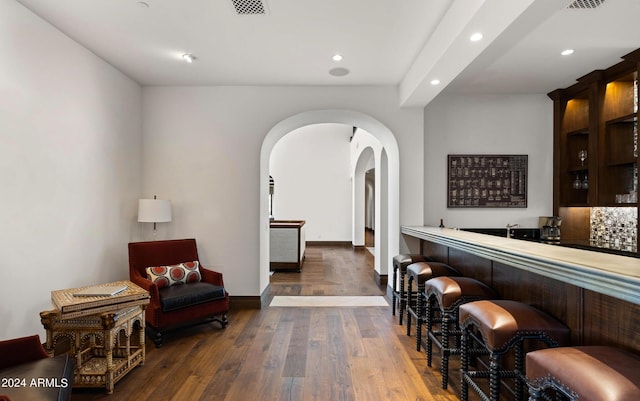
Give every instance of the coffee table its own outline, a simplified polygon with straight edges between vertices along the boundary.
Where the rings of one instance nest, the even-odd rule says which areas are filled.
[[[145,356],[145,319],[144,312],[149,300],[149,292],[129,281],[119,281],[112,283],[107,283],[99,286],[127,286],[124,290],[114,295],[104,296],[80,296],[73,295],[89,288],[84,287],[53,291],[51,295],[54,310],[40,312],[41,321],[46,331],[46,343],[45,348],[50,354],[54,353],[58,340],[68,339],[70,344],[69,353],[75,358],[73,387],[104,387],[109,395],[113,392],[115,383],[136,367],[144,364]]]

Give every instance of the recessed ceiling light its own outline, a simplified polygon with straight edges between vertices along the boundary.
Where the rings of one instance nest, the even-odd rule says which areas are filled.
[[[470,40],[474,42],[480,41],[483,37],[482,33],[476,32],[478,33],[475,33],[470,36]]]
[[[335,61],[341,61],[343,58],[343,56],[339,54],[334,54],[332,58]]]
[[[562,50],[561,55],[565,56],[570,55],[574,53],[574,50],[572,49],[567,49],[563,51]]]
[[[188,63],[193,63],[193,62],[196,58],[195,56],[189,53],[186,53],[182,55],[183,60],[187,62]]]
[[[438,79],[434,79],[430,81],[431,85],[438,85],[440,84],[440,80]]]
[[[332,68],[334,69],[329,70],[329,74],[333,76],[340,77],[344,76],[349,74],[350,72],[348,69],[340,67],[336,68]]]

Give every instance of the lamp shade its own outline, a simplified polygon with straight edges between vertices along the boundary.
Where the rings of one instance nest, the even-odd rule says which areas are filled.
[[[138,222],[151,222],[155,223],[160,222],[168,222],[172,221],[171,204],[169,200],[151,199],[139,199],[138,212]]]

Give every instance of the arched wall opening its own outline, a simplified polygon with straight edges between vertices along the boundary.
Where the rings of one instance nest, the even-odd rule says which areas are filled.
[[[365,230],[369,229],[373,230],[375,226],[375,182],[375,167],[365,171]],[[365,246],[367,241],[365,236]]]
[[[352,200],[351,204],[352,210],[352,244],[355,246],[365,246],[365,232],[366,222],[365,218],[366,192],[366,171],[370,164],[370,160],[373,159],[374,163],[376,158],[373,150],[369,145],[360,151],[353,169],[351,173],[352,179]]]
[[[391,177],[387,174],[380,174],[376,178],[376,196],[376,201],[379,207],[376,207],[376,229],[381,233],[374,238],[375,243],[385,244],[391,242],[391,232],[395,231],[391,224],[389,199],[390,191],[390,185]],[[385,270],[385,274],[389,272],[388,265],[392,256],[398,253],[398,249],[391,250],[389,246],[381,246],[380,252],[375,254],[378,260],[387,261],[387,270]],[[389,172],[389,160],[384,147],[380,156],[379,170],[385,172]],[[396,245],[398,245],[398,239],[396,236]],[[397,227],[395,232],[399,231],[399,227]]]
[[[274,195],[272,202],[272,215],[274,220],[305,220],[304,233],[307,243],[328,241],[342,243],[352,243],[351,170],[350,139],[353,134],[353,126],[342,124],[326,123],[308,125],[295,129],[278,140],[271,151],[269,173],[275,182]]]
[[[357,111],[333,109],[302,112],[282,120],[271,129],[266,135],[261,148],[260,163],[260,208],[259,212],[260,260],[260,290],[262,294],[269,284],[269,166],[271,151],[278,140],[293,130],[307,125],[327,123],[339,123],[361,128],[371,134],[382,144],[387,162],[385,192],[384,201],[380,200],[377,205],[386,205],[385,215],[388,216],[386,223],[382,226],[380,235],[376,235],[376,242],[380,241],[378,237],[384,238],[384,246],[376,244],[376,272],[382,276],[387,276],[389,269],[390,261],[387,256],[384,260],[378,253],[380,248],[385,248],[384,255],[392,255],[398,252],[399,240],[399,155],[397,142],[391,131],[383,124],[369,115]],[[364,209],[364,202],[360,205]]]
[[[388,255],[389,242],[388,237],[388,201],[389,193],[388,189],[389,175],[388,164],[386,160],[386,153],[380,140],[366,130],[357,128],[352,139],[352,160],[356,161],[353,165],[352,177],[354,182],[352,187],[353,197],[352,205],[354,210],[353,227],[354,232],[353,245],[364,245],[366,222],[365,218],[366,200],[365,192],[366,182],[366,170],[372,169],[378,172],[374,177],[374,194],[372,202],[375,206],[373,211],[374,231],[374,269],[381,284],[384,280],[381,276],[387,274],[386,254]]]

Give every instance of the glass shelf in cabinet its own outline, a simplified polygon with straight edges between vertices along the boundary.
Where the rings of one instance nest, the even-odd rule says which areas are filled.
[[[637,161],[634,157],[633,159],[617,160],[612,160],[607,162],[606,166],[610,167],[621,166],[630,166],[634,165]]]

